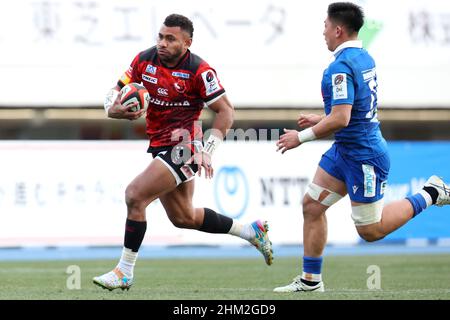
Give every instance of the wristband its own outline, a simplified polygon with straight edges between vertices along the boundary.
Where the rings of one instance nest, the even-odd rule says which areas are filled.
[[[109,91],[108,92],[105,98],[104,103],[104,107],[106,114],[108,114],[108,110],[113,106],[114,102],[119,94],[119,91],[113,88]]]
[[[213,154],[216,149],[220,144],[222,141],[222,139],[218,137],[211,134],[208,139],[205,145],[202,150],[202,152],[204,152],[208,154],[212,157]]]
[[[308,128],[299,132],[298,133],[298,138],[301,144],[302,143],[303,143],[314,140],[317,138],[312,129],[313,128]]]

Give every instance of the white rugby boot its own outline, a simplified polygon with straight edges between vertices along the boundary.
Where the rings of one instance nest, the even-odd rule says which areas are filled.
[[[110,291],[114,290],[119,288],[123,290],[129,290],[133,283],[133,277],[126,277],[117,267],[111,271],[107,273],[97,277],[93,277],[93,283],[101,287]]]
[[[444,182],[441,178],[435,175],[432,175],[426,182],[424,186],[425,187],[431,187],[435,188],[438,192],[438,197],[436,203],[434,204],[438,206],[449,205],[450,203],[450,187],[446,184]]]
[[[273,290],[275,292],[285,293],[298,292],[324,292],[325,290],[324,286],[323,281],[320,281],[317,285],[313,286],[310,286],[306,284],[301,281],[301,275],[298,275],[298,276],[294,278],[292,283],[288,285],[282,287],[278,287]]]
[[[269,238],[268,235],[269,226],[267,221],[262,222],[262,221],[258,220],[251,224],[251,226],[255,232],[255,238],[248,241],[252,244],[264,255],[265,261],[267,265],[271,265],[273,262],[273,254],[272,243]]]

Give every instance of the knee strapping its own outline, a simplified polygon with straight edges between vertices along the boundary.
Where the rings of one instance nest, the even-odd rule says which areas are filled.
[[[362,226],[375,223],[381,221],[384,202],[384,199],[377,200],[379,201],[358,206],[352,206],[352,218],[356,226]]]
[[[307,192],[311,198],[320,203],[324,205],[329,207],[331,206],[341,199],[342,197],[341,195],[328,189],[322,187],[314,183],[310,183]]]

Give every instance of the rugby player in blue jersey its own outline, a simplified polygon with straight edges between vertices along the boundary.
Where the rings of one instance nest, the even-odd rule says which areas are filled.
[[[385,140],[381,133],[377,116],[377,78],[375,62],[358,40],[358,33],[364,22],[364,14],[360,7],[352,3],[342,2],[329,4],[323,33],[328,49],[333,52],[335,59],[323,73],[322,87],[325,115],[300,115],[298,123],[301,128],[308,128],[299,132],[295,130],[286,130],[277,143],[278,151],[285,152],[306,142],[334,134],[336,139],[332,146],[322,157],[314,177],[303,199],[304,235],[303,273],[286,286],[275,288],[275,292],[325,291],[321,275],[322,257],[327,237],[327,229],[326,210],[348,193],[351,201],[352,215],[357,231],[362,238],[369,242],[381,239],[406,223],[429,206],[434,205],[440,206],[450,204],[450,188],[437,176],[430,177],[421,191],[404,199],[383,206],[383,198],[390,166],[390,161]]]

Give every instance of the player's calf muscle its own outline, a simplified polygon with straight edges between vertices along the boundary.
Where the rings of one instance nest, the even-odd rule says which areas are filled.
[[[185,214],[179,214],[173,215],[175,214],[170,214],[169,218],[173,225],[178,228],[198,229],[201,226],[196,221],[195,217],[192,213],[191,215]]]

